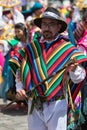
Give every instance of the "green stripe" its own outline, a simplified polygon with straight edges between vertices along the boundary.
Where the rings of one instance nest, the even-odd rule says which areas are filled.
[[[25,54],[25,50],[23,49],[22,49],[18,51],[20,53],[18,54],[22,56],[22,58],[23,58]]]
[[[43,55],[42,54],[41,47],[40,46],[40,42],[39,44],[38,39],[34,39],[34,44],[37,49],[38,55],[39,56]],[[32,44],[31,43],[31,45],[32,45]]]
[[[85,56],[81,54],[80,56],[80,54],[76,56],[76,59],[79,60],[86,58],[87,58],[87,56]]]
[[[62,56],[63,53],[67,50],[72,47],[72,44],[69,44],[64,47],[54,55],[48,63],[47,68],[48,69],[52,66],[57,59]]]
[[[40,57],[40,61],[42,70],[44,75],[45,75],[46,78],[47,76],[47,69],[42,57]],[[44,71],[43,72],[43,70],[44,70]]]
[[[9,61],[9,66],[10,64],[11,70],[12,70],[14,75],[16,75],[16,72],[19,67],[20,69],[20,65],[18,65],[15,63],[13,62],[15,61]]]
[[[55,88],[59,85],[63,78],[63,73],[53,84],[48,90],[45,95],[47,96],[51,95],[49,94],[52,93]]]
[[[29,65],[26,63],[24,67],[22,81],[23,79],[24,85],[26,84],[26,80],[28,73],[29,69]]]
[[[47,74],[47,69],[43,59],[42,53],[41,49],[40,44],[37,39],[34,39],[34,43],[38,53],[38,58],[39,58],[42,71],[46,78]]]

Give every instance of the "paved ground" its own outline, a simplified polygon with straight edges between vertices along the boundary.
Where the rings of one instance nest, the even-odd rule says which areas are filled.
[[[2,110],[4,109],[2,108],[6,108],[4,107],[9,103],[11,102],[9,101],[8,100],[6,105],[6,103],[3,103],[2,99],[0,97],[0,130],[28,130],[27,121],[27,112],[25,113],[23,108],[19,109],[21,110],[16,110],[15,108],[16,104],[15,103],[11,105],[10,106],[7,110],[1,111]],[[82,126],[82,128],[83,129],[79,128],[75,130],[87,130],[87,122],[86,124]]]
[[[1,98],[0,100],[0,130],[28,130],[27,123],[27,112],[24,112],[24,109],[22,108],[19,110],[14,109],[14,108],[16,104],[15,103],[11,105],[10,106],[7,110],[1,111],[2,110],[4,110],[1,108],[4,108],[6,104],[5,102],[4,104]],[[7,101],[7,103],[8,105],[9,101]]]

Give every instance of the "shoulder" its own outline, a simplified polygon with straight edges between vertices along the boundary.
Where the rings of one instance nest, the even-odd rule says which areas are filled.
[[[19,40],[15,38],[14,39],[8,40],[7,41],[9,45],[13,47],[17,45],[19,42]]]

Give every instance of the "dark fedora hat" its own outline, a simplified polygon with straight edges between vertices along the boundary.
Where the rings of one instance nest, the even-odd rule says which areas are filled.
[[[40,28],[41,28],[41,23],[43,18],[57,19],[55,20],[59,21],[57,22],[62,25],[60,30],[59,33],[61,33],[65,31],[67,27],[67,23],[61,19],[60,15],[58,11],[57,9],[56,11],[56,9],[52,7],[48,7],[44,12],[40,18],[36,18],[34,21],[34,24]]]

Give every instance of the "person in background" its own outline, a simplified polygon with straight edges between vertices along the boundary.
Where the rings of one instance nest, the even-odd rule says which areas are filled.
[[[14,24],[15,24],[19,23],[19,19],[23,24],[25,21],[23,15],[17,10],[13,10],[17,13],[16,14],[13,18],[12,8],[5,8],[4,10],[3,8],[2,15],[0,17],[0,23],[2,27],[3,25],[3,29],[1,31],[0,41],[0,45],[4,45],[2,47],[2,51],[5,58],[5,61],[3,71],[2,73],[3,77],[3,85],[2,89],[3,87],[2,96],[3,100],[6,101],[7,99],[7,94],[10,87],[11,89],[14,85],[14,78],[13,74],[10,69],[9,66],[8,61],[10,57],[10,53],[13,49],[14,47],[18,42],[17,38],[15,41],[17,42],[15,44],[14,41],[11,45],[9,41],[11,41],[15,36],[14,28]],[[5,18],[7,19],[4,19]]]
[[[82,52],[85,54],[83,55],[87,55],[87,11],[85,11],[82,17],[82,20],[79,22],[82,23],[81,25],[77,26],[76,30],[75,31],[76,37],[77,35],[76,41],[77,45],[76,43],[78,49]],[[82,129],[82,130],[86,130],[87,128],[87,77],[86,79],[81,90],[81,96],[82,100],[81,103],[82,101],[81,105],[82,103],[81,107],[82,113],[85,119],[85,122],[81,125]],[[86,67],[86,64],[85,65]]]
[[[3,47],[4,41],[3,43],[2,37],[2,33],[3,35],[5,23],[2,21],[0,21],[0,38],[1,36],[0,41],[0,98],[2,98],[2,85],[3,81],[2,74],[4,66],[5,61],[5,57],[3,53],[4,52]]]
[[[35,25],[33,21],[34,20],[32,16],[29,16],[27,20],[26,18],[26,24],[28,31],[29,38],[29,42],[31,42],[33,38],[36,31],[39,31]]]
[[[68,27],[67,27],[69,39],[73,45],[76,45],[74,36],[74,32],[76,28],[76,23],[73,18],[74,11],[74,7],[72,5],[71,8],[69,10],[69,14],[70,22],[68,23]]]
[[[83,13],[85,14],[82,15],[82,19],[81,20],[77,22],[76,27],[76,29],[74,31],[74,35],[76,43],[78,44],[78,43],[83,36],[87,28],[87,21],[86,23],[87,19],[87,11]]]
[[[23,24],[25,21],[24,17],[21,12],[16,8],[18,7],[14,7],[12,8],[3,8],[2,13],[1,17],[0,15],[0,20],[4,22],[5,24],[4,31],[5,29],[4,33],[5,31],[4,35],[3,40],[9,40],[13,39],[13,38],[15,34],[14,29],[14,24],[18,23],[19,21],[20,23],[20,18]]]
[[[8,40],[7,41],[9,50],[6,56],[5,66],[4,67],[3,74],[4,82],[2,92],[2,96],[4,100],[8,99],[10,100],[14,100],[15,98],[16,93],[15,88],[15,78],[9,67],[9,66],[8,62],[10,58],[14,56],[17,52],[18,50],[25,47],[28,41],[27,40],[27,29],[25,25],[26,24],[21,23],[17,23],[17,25],[16,23],[14,27],[15,29],[15,35],[14,39]],[[21,104],[23,103],[25,107],[25,109],[27,109],[27,105],[25,101],[19,102],[21,101],[17,101],[17,106],[14,108],[19,109],[21,108]],[[13,80],[10,80],[11,79]]]
[[[22,11],[23,16],[24,14],[25,19],[29,17],[29,16],[33,16],[34,18],[39,17],[40,17],[41,13],[42,15],[43,5],[38,1],[36,1],[32,7],[28,10]]]
[[[35,32],[40,33],[41,32],[40,28],[39,28],[34,24],[33,20],[36,18],[40,17],[41,16],[43,11],[45,11],[42,9],[44,9],[43,5],[38,1],[36,1],[32,7],[28,10],[22,12],[24,16],[25,18],[26,16],[26,24],[28,27],[29,32],[28,30],[29,34],[29,42],[30,40],[30,43],[33,38]]]
[[[10,41],[8,41],[11,46],[11,43],[14,47],[13,51],[11,51],[10,56],[10,57],[14,57],[12,56],[16,55],[17,51],[20,49],[21,49],[25,48],[28,43],[28,32],[26,27],[25,24],[24,24],[20,22],[20,23],[15,24],[15,38]],[[24,108],[24,111],[27,112],[27,102],[23,100],[24,101],[17,101],[17,104],[16,109],[18,109],[19,110],[22,106],[23,104]]]
[[[13,58],[9,60],[9,64],[12,70],[15,74],[17,78],[20,74],[21,75],[20,80],[16,79],[16,92],[17,90],[16,98],[20,100],[24,100],[28,99],[28,130],[67,130],[67,119],[69,124],[70,123],[71,115],[73,116],[70,110],[72,110],[75,116],[73,121],[74,121],[78,122],[79,118],[76,114],[76,107],[74,107],[74,101],[79,90],[80,89],[79,85],[83,85],[82,84],[86,76],[86,71],[82,64],[83,63],[87,62],[87,56],[80,52],[78,50],[71,42],[67,42],[61,34],[62,33],[66,30],[67,26],[66,22],[62,20],[59,14],[58,10],[52,7],[48,7],[43,13],[41,17],[34,20],[34,24],[41,29],[42,36],[35,33],[35,34],[32,42],[25,47],[25,51],[19,50],[18,54],[13,57]],[[74,91],[72,93],[72,87],[74,87]],[[69,113],[69,118],[67,115],[67,110]],[[78,87],[78,91],[77,90]]]
[[[27,2],[27,0],[21,0],[22,11],[26,10]]]

